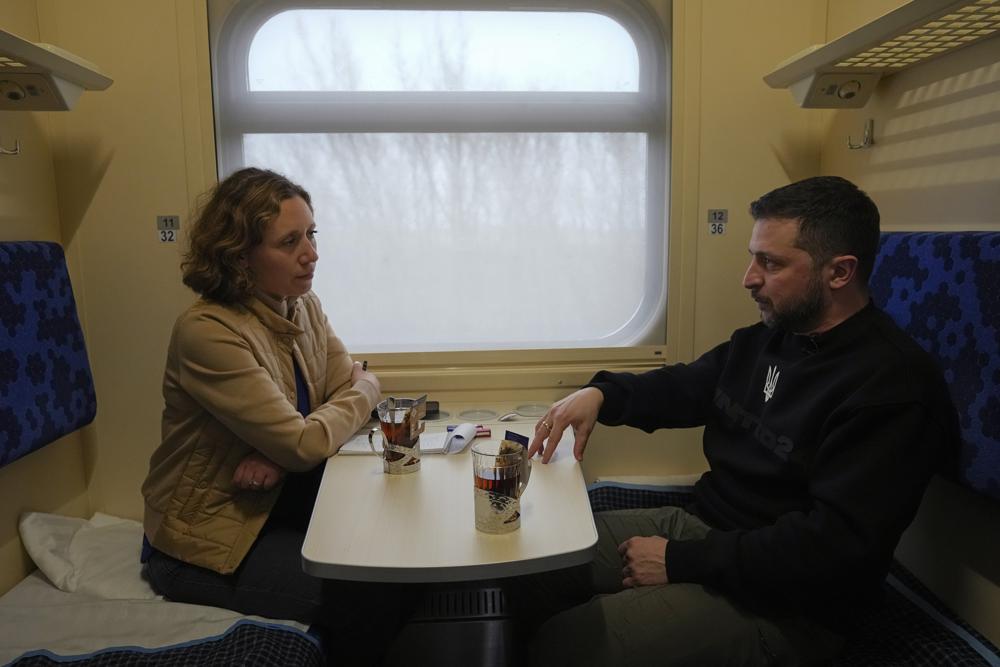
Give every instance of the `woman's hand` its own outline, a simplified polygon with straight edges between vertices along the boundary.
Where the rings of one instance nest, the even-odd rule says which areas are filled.
[[[377,394],[381,394],[380,384],[376,375],[366,370],[364,370],[361,362],[355,361],[352,368],[351,381],[352,386],[356,385],[359,381],[366,381],[373,385]]]
[[[266,491],[271,489],[284,478],[286,471],[266,457],[257,452],[252,452],[239,463],[233,475],[233,484],[241,489],[255,491]]]

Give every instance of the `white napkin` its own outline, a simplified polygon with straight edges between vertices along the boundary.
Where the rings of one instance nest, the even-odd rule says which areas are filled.
[[[442,452],[449,454],[456,454],[461,453],[476,436],[477,426],[470,423],[462,423],[455,427],[450,433],[446,433],[444,438]],[[422,440],[421,445],[421,450],[435,453],[424,449],[424,445]]]

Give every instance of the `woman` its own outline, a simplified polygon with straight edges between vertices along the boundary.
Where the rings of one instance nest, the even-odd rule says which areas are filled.
[[[178,318],[171,337],[163,383],[162,441],[151,457],[148,475],[143,485],[146,571],[155,590],[172,600],[226,607],[243,613],[311,622],[331,617],[331,588],[302,571],[300,551],[324,461],[367,421],[381,394],[378,379],[351,359],[322,312],[318,298],[310,291],[318,255],[311,199],[304,189],[272,171],[246,168],[228,177],[211,192],[190,232],[190,249],[182,264],[183,282],[202,297]]]

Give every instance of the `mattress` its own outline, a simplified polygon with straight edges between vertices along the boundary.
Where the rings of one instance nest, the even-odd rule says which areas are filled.
[[[21,666],[49,664],[100,665],[133,664],[139,655],[143,664],[256,665],[323,665],[323,655],[318,641],[301,623],[243,615],[226,609],[165,601],[143,580],[138,558],[142,532],[139,523],[99,514],[88,520],[29,512],[20,521],[22,540],[39,569],[0,597],[0,664]]]

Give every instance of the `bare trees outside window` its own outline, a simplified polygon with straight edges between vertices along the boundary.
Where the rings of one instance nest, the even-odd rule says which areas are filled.
[[[304,185],[313,195],[318,227],[320,260],[314,288],[350,349],[372,351],[609,346],[662,341],[666,252],[666,75],[662,34],[614,1],[602,11],[464,11],[421,9],[340,9],[333,7],[230,14],[216,34],[216,85],[221,171],[228,173],[247,164],[275,169]]]

